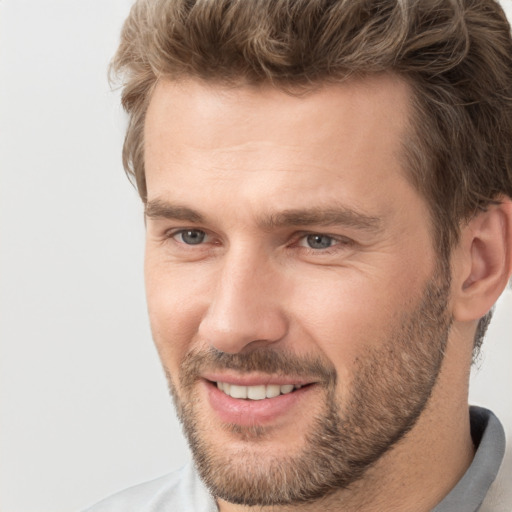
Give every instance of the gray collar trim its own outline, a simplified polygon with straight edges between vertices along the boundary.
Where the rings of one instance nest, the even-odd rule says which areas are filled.
[[[490,411],[481,407],[471,406],[470,411],[471,434],[475,445],[477,449],[472,463],[462,478],[446,497],[431,512],[457,512],[462,510],[469,512],[477,512],[498,472],[505,452],[505,435],[503,427],[497,417]]]

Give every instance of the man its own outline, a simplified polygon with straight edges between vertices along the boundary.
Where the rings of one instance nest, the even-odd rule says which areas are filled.
[[[124,148],[124,166],[134,177],[145,207],[147,299],[153,335],[195,463],[179,472],[121,493],[90,509],[96,511],[246,511],[250,510],[355,511],[441,511],[512,510],[498,474],[505,448],[502,425],[492,412],[467,405],[469,370],[489,322],[491,308],[508,283],[512,269],[512,42],[506,17],[494,0],[201,0],[137,1],[124,27],[113,69],[125,76],[123,104],[131,117]]]

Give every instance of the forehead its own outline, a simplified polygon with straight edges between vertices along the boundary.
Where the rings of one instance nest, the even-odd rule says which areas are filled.
[[[403,185],[402,144],[407,133],[410,90],[403,81],[393,75],[382,75],[330,85],[324,84],[304,95],[294,95],[267,85],[230,87],[191,80],[177,82],[162,80],[156,86],[147,113],[145,127],[145,164],[149,199],[173,197],[178,189],[185,193],[192,183],[200,184],[213,192],[217,189],[256,201],[258,189],[270,203],[289,202],[283,208],[297,208],[307,194],[318,203],[318,198],[336,194],[336,201],[350,200],[357,207],[371,204],[385,189]],[[227,201],[235,200],[234,196],[226,196]]]
[[[292,128],[297,137],[302,136],[304,127],[323,126],[322,135],[329,130],[333,136],[351,134],[353,138],[365,128],[368,134],[373,129],[387,128],[385,133],[380,133],[382,141],[386,141],[405,128],[408,117],[410,89],[404,81],[392,74],[381,74],[359,79],[353,79],[337,84],[320,84],[303,93],[294,94],[267,84],[229,86],[214,82],[210,83],[192,79],[176,81],[160,79],[154,89],[146,117],[146,140],[183,134],[185,130],[192,129],[192,140],[210,142],[216,147],[238,141],[242,136],[251,134],[266,125],[269,138],[282,128]],[[239,123],[239,130],[229,133],[219,133],[219,129]],[[213,121],[216,130],[209,130]]]

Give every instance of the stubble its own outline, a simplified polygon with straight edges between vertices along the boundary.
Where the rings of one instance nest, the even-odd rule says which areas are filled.
[[[199,473],[212,495],[232,503],[254,506],[285,505],[313,502],[337,490],[346,488],[363,477],[376,461],[411,430],[427,405],[441,368],[451,323],[447,310],[450,282],[448,271],[437,271],[426,286],[420,299],[412,311],[402,314],[378,343],[372,343],[370,348],[359,357],[354,367],[350,389],[342,397],[337,389],[337,373],[331,362],[321,358],[304,358],[272,348],[262,348],[246,354],[225,354],[212,348],[201,352],[191,352],[183,359],[179,379],[179,391],[168,373],[169,386]],[[262,442],[273,432],[265,427],[243,427],[236,425],[225,425],[225,429],[245,445],[243,450],[217,445],[202,412],[197,394],[197,378],[205,369],[232,370],[243,372],[257,371],[272,374],[314,377],[322,388],[324,397],[321,409],[314,418],[300,450],[285,456],[267,453],[263,457],[260,450],[254,450],[254,444]]]

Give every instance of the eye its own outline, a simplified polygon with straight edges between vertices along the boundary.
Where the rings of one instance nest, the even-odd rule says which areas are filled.
[[[207,236],[205,232],[201,230],[195,229],[190,229],[188,230],[183,230],[178,232],[173,235],[173,238],[182,243],[189,245],[198,245],[204,242]]]
[[[338,243],[336,239],[328,235],[320,234],[311,234],[306,236],[301,240],[299,245],[308,247],[312,249],[325,249],[329,248]]]

